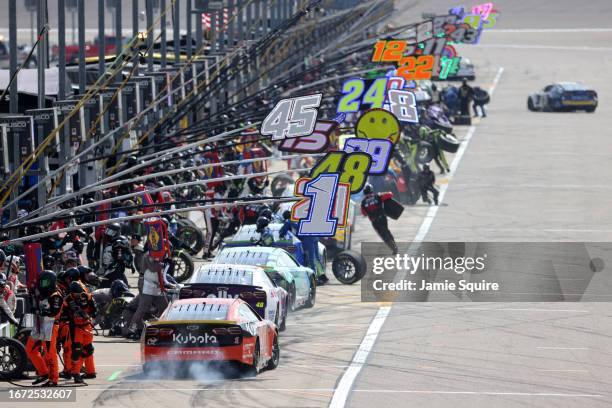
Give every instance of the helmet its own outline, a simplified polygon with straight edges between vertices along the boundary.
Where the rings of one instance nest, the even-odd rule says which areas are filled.
[[[62,270],[63,271],[58,272],[56,276],[56,281],[59,285],[60,284],[65,287],[70,283],[68,281],[67,283],[67,278],[66,271]]]
[[[111,238],[113,238],[119,236],[121,229],[121,227],[119,223],[115,222],[111,223],[106,226],[105,235]]]
[[[70,268],[66,270],[65,275],[65,280],[68,282],[74,282],[79,280],[80,278],[80,271],[76,268]]]
[[[270,220],[268,218],[261,216],[257,219],[256,223],[258,232],[259,231],[262,230],[269,225]]]
[[[420,127],[419,128],[419,137],[421,138],[426,138],[429,132],[429,128],[428,130],[427,126],[422,126]]]
[[[138,163],[138,159],[136,156],[130,155],[132,156],[128,156],[126,160],[126,167],[133,167],[137,165]]]
[[[39,276],[37,286],[40,294],[46,297],[50,295],[55,292],[56,286],[57,278],[55,273],[49,270],[44,270]]]
[[[79,271],[79,275],[81,280],[85,281],[88,274],[92,273],[93,271],[93,269],[87,266],[83,265],[79,265],[76,269]]]
[[[78,282],[74,281],[75,282],[71,282],[68,288],[70,293],[73,294],[73,293],[76,294],[84,293],[84,290],[82,285]]]
[[[78,264],[79,259],[75,251],[69,250],[70,251],[66,251],[64,255],[66,260],[66,262],[71,261],[73,261],[77,263]]]
[[[110,288],[111,295],[113,299],[121,296],[125,293],[129,291],[129,288],[122,280],[118,279],[112,282]]]
[[[113,243],[112,248],[116,248],[129,249],[130,247],[129,241],[128,238],[122,235],[118,237],[117,240]]]
[[[373,191],[373,187],[370,183],[366,183],[366,184],[363,189],[364,194],[371,194]]]
[[[264,207],[260,212],[260,217],[264,217],[271,221],[272,218],[272,212],[269,207]]]
[[[291,219],[291,211],[287,210],[285,210],[282,215],[284,220],[288,220]]]

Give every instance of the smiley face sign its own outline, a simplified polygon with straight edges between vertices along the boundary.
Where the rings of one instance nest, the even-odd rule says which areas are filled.
[[[401,132],[399,122],[395,115],[384,109],[371,109],[359,118],[355,127],[355,136],[359,138],[376,139],[388,139],[394,144],[399,140]]]

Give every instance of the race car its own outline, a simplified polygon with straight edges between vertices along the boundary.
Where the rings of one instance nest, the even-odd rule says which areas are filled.
[[[584,110],[591,113],[596,110],[598,103],[598,94],[593,90],[587,89],[584,85],[573,82],[559,82],[547,86],[541,91],[529,95],[527,102],[527,108],[531,111],[542,111],[546,112],[557,111]]]
[[[168,364],[191,363],[206,361],[232,362],[241,364],[245,368],[257,373],[263,368],[274,369],[279,365],[280,351],[276,326],[270,321],[262,318],[243,299],[225,298],[193,298],[178,300],[171,303],[158,320],[147,324],[141,339],[141,355],[144,373],[149,373],[157,368],[162,369]]]
[[[313,270],[300,264],[293,256],[283,249],[274,247],[256,246],[246,246],[244,247],[224,247],[213,260],[213,265],[222,264],[256,265],[261,267],[274,282],[288,292],[288,308],[292,311],[301,307],[312,308],[316,300],[316,277]]]
[[[191,298],[240,298],[246,302],[262,317],[274,322],[282,332],[285,328],[287,315],[288,297],[288,292],[276,284],[261,267],[257,266],[241,264],[238,262],[215,263],[201,266],[192,277],[180,290],[178,299]]]
[[[305,266],[305,256],[302,243],[299,238],[289,231],[286,236],[282,238],[280,236],[280,231],[283,226],[282,223],[275,222],[268,225],[269,230],[274,240],[272,246],[284,249],[293,256],[298,263]],[[252,246],[260,240],[261,234],[256,231],[257,225],[242,225],[234,236],[224,242],[223,247]],[[326,248],[323,244],[319,243],[318,248],[318,254],[321,261],[319,266],[324,269],[317,274],[318,276],[325,272],[324,270],[327,260],[327,252]]]

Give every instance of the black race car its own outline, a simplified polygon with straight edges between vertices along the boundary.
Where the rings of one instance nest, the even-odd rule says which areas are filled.
[[[559,82],[547,86],[541,91],[529,95],[527,102],[527,108],[531,111],[542,111],[546,112],[557,111],[584,110],[587,112],[594,112],[598,103],[598,97],[596,91],[588,89],[581,84],[573,82]]]

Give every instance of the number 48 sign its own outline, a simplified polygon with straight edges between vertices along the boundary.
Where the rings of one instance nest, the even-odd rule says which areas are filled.
[[[315,129],[319,107],[322,99],[322,94],[313,94],[279,101],[263,121],[260,130],[261,135],[271,136],[273,141],[310,135]]]

